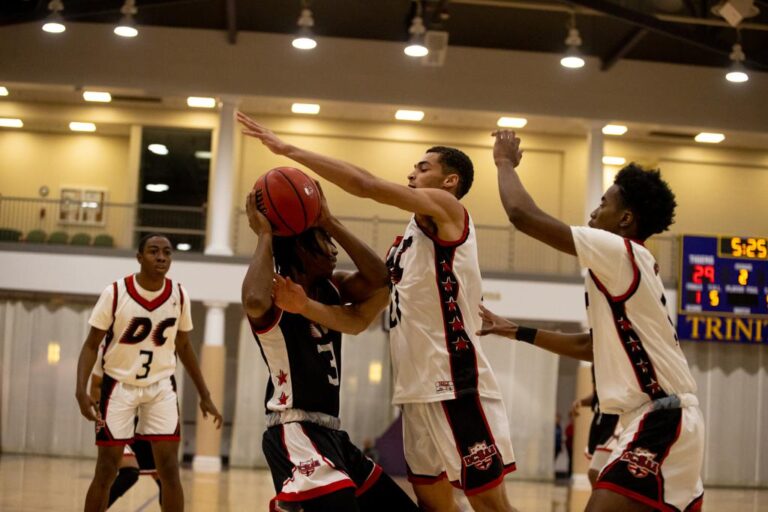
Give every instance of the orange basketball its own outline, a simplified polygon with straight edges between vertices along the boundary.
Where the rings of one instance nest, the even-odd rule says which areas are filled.
[[[294,236],[301,233],[313,225],[317,219],[321,208],[321,201],[320,192],[314,180],[298,169],[290,167],[277,167],[269,171],[257,179],[254,186],[257,207],[261,213],[265,215],[272,225],[274,234],[278,236]]]

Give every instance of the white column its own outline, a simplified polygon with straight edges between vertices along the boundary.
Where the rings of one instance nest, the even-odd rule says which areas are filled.
[[[235,174],[234,170],[235,158],[235,136],[236,122],[234,116],[237,109],[239,100],[232,97],[223,97],[220,104],[219,127],[217,134],[213,177],[209,199],[209,206],[207,240],[204,254],[231,256],[233,252],[232,247],[232,223],[233,207],[232,202]]]
[[[223,391],[226,367],[224,340],[225,334],[225,310],[228,303],[222,302],[204,302],[206,309],[206,316],[204,334],[204,343],[200,354],[201,364],[201,371],[207,383],[213,402],[223,415],[224,395]],[[210,417],[205,420],[202,416],[202,412],[197,411],[195,454],[192,465],[194,472],[217,473],[221,471],[221,430],[216,429]]]
[[[603,186],[603,165],[602,160],[604,152],[604,136],[602,132],[602,124],[593,123],[589,125],[588,140],[587,184],[585,210],[585,218],[588,222],[590,213],[598,206],[604,191]]]

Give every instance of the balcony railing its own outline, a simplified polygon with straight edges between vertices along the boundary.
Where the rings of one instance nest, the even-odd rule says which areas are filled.
[[[159,232],[168,235],[177,247],[182,243],[189,244],[190,252],[202,252],[205,246],[206,226],[206,211],[203,207],[167,206],[117,203],[89,204],[73,204],[57,199],[0,197],[0,241],[16,241],[27,244],[40,243],[63,243],[73,245],[101,245],[124,249],[134,249],[137,237],[150,232]],[[511,226],[476,225],[480,266],[485,275],[505,275],[548,276],[554,279],[579,279],[580,273],[576,258],[554,250],[520,232]],[[374,217],[340,217],[341,221],[357,236],[384,257],[395,237],[401,234],[408,220],[385,219]],[[663,280],[669,285],[675,284],[678,265],[678,238],[672,234],[650,238],[647,245],[659,263]],[[244,209],[238,209],[233,212],[233,230],[232,245],[235,256],[247,257],[253,253],[257,240],[249,228]],[[341,250],[339,257],[340,264],[351,263],[349,256]],[[93,243],[100,237],[110,243]]]

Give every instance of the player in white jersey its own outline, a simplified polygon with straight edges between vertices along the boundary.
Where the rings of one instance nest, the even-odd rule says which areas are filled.
[[[567,335],[520,327],[485,310],[483,333],[495,333],[522,340],[563,355],[594,361],[596,384],[602,412],[619,415],[624,431],[599,476],[586,511],[700,511],[703,501],[703,488],[700,476],[704,444],[704,424],[695,394],[696,387],[667,311],[663,284],[658,274],[658,265],[642,243],[653,234],[665,231],[673,221],[676,204],[673,193],[657,171],[646,171],[632,163],[622,169],[591,215],[588,227],[570,227],[540,210],[523,186],[515,168],[520,159],[519,140],[512,131],[495,131],[494,159],[497,166],[501,199],[510,220],[521,231],[561,251],[577,256],[582,267],[586,269],[587,310],[591,333]]]
[[[165,278],[170,267],[172,256],[171,244],[165,236],[152,234],[144,237],[139,244],[137,259],[140,265],[139,273],[130,275],[109,285],[100,296],[89,321],[91,328],[80,353],[77,372],[76,396],[82,415],[95,423],[98,452],[95,475],[87,493],[85,511],[100,511],[106,508],[110,488],[117,474],[124,446],[136,438],[150,440],[163,490],[163,511],[183,510],[183,496],[178,469],[179,418],[174,373],[177,355],[189,373],[200,395],[200,406],[204,416],[211,414],[219,428],[222,419],[211,399],[188,336],[192,327],[189,298],[181,285]],[[100,403],[96,403],[85,388],[103,338],[105,345],[102,365],[104,372]]]
[[[390,341],[395,381],[394,403],[402,406],[405,455],[411,481],[422,510],[449,512],[458,511],[451,485],[462,488],[474,510],[512,511],[502,484],[504,475],[515,468],[507,416],[495,378],[476,336],[481,287],[474,226],[468,213],[459,200],[470,190],[474,173],[470,159],[457,149],[438,146],[428,149],[409,175],[407,186],[387,182],[354,165],[286,144],[270,131],[239,112],[238,119],[244,127],[243,133],[257,138],[273,152],[299,162],[351,194],[371,199],[415,213],[402,238],[398,237],[387,258],[391,283]]]

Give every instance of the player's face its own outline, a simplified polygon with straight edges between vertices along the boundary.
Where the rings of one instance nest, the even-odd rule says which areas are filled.
[[[141,266],[141,270],[151,276],[164,276],[169,270],[172,258],[172,248],[169,240],[164,237],[152,237],[147,242],[142,252],[138,254],[138,260]]]
[[[440,155],[437,153],[426,153],[414,166],[413,170],[408,176],[408,186],[412,188],[444,188],[444,184],[447,177],[440,161]]]
[[[620,190],[618,186],[614,184],[605,192],[601,199],[600,205],[591,213],[588,225],[593,228],[602,229],[614,233],[619,234],[621,229],[621,222],[627,210],[623,203]]]

